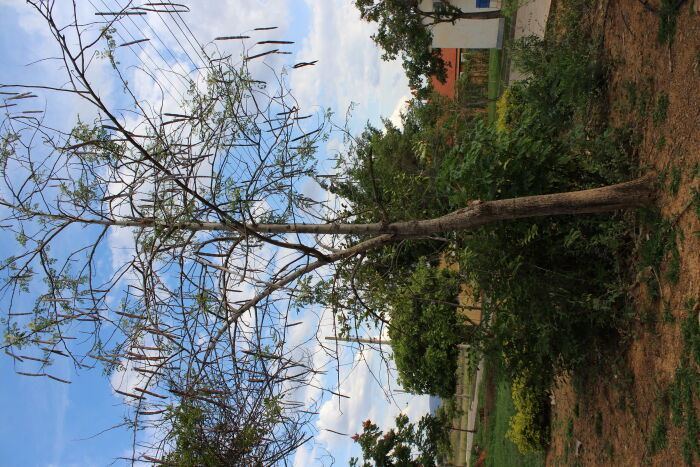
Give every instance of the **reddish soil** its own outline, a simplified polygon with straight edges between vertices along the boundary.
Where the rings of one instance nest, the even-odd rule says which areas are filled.
[[[617,466],[684,466],[681,443],[685,433],[670,422],[660,396],[672,381],[679,362],[681,352],[680,321],[686,317],[684,302],[687,298],[700,298],[700,239],[692,232],[700,230],[700,224],[690,204],[692,190],[700,185],[700,178],[691,176],[692,167],[700,161],[700,13],[694,13],[687,0],[681,7],[673,46],[657,46],[656,39],[660,19],[639,0],[599,0],[593,23],[604,36],[604,50],[613,66],[609,89],[611,125],[635,127],[641,137],[639,164],[641,170],[670,173],[675,167],[682,175],[677,193],[673,195],[668,188],[659,190],[658,205],[664,218],[674,220],[682,233],[677,240],[681,264],[679,280],[675,284],[663,279],[668,260],[658,272],[646,271],[639,276],[640,280],[647,274],[657,274],[661,279],[661,298],[669,302],[673,320],[664,311],[662,300],[651,300],[645,284],[634,283],[639,321],[631,336],[631,343],[619,353],[619,362],[601,370],[597,377],[590,378],[587,387],[575,390],[571,378],[563,378],[553,392],[552,443],[547,456],[547,465]],[[655,420],[665,415],[668,428],[668,446],[653,456],[650,451],[650,440]],[[667,119],[654,116],[658,101],[665,94],[668,98]],[[648,5],[655,9],[662,0],[648,0]],[[645,112],[640,104],[640,99],[649,101]],[[636,106],[631,103],[631,90],[636,93]],[[637,237],[642,238],[647,234],[640,230]],[[695,405],[696,412],[700,417],[700,406]]]

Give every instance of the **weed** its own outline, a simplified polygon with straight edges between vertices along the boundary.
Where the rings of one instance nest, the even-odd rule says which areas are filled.
[[[670,254],[664,278],[673,283],[678,281],[680,270],[680,255],[676,243],[676,237],[678,233],[672,222],[663,220],[658,213],[647,210],[642,213],[642,222],[649,230],[640,247],[639,269],[651,268],[652,273],[645,278],[650,296],[654,299],[659,299],[659,279],[658,274],[662,261]]]
[[[687,314],[687,318],[683,322],[681,328],[682,336],[685,350],[692,355],[696,363],[700,364],[700,324],[698,321],[698,315],[700,308],[697,299],[692,298],[685,301],[685,310]]]
[[[665,391],[662,397],[667,398],[672,422],[676,427],[683,428],[684,437],[681,443],[682,454],[686,465],[693,465],[695,456],[700,457],[700,425],[695,408],[698,399],[696,391],[700,384],[700,376],[697,365],[700,361],[700,325],[698,321],[698,302],[694,298],[685,300],[685,307],[686,316],[681,324],[682,343],[683,347],[679,365],[675,372],[673,381]],[[650,441],[649,448],[652,455],[665,445],[659,444],[665,436],[666,428],[661,426],[662,421],[657,420]]]
[[[638,93],[637,88],[635,83],[631,81],[626,81],[622,83],[622,86],[630,111],[634,110],[636,108],[638,99]]]
[[[648,442],[648,450],[650,455],[654,456],[667,446],[667,433],[668,429],[666,423],[664,415],[659,415],[656,420],[653,427],[651,436]]]
[[[671,170],[671,178],[669,182],[668,190],[672,196],[676,196],[679,188],[682,176],[680,167],[674,166]]]
[[[665,122],[667,117],[669,102],[668,96],[666,93],[662,93],[659,97],[657,101],[656,106],[652,114],[652,119],[654,124],[658,125]]]
[[[607,440],[603,446],[603,450],[606,455],[608,459],[612,460],[614,457],[614,449],[612,445]]]
[[[626,395],[622,394],[624,395],[620,395],[618,400],[617,407],[619,410],[623,412],[627,410],[627,399]]]
[[[671,256],[668,261],[666,271],[663,277],[674,284],[678,283],[680,272],[681,265],[680,260],[680,255],[678,250],[675,246],[671,250]]]
[[[694,179],[700,176],[700,163],[696,162],[697,163],[694,163],[691,169],[690,174],[691,179]]]
[[[691,194],[691,200],[693,204],[693,208],[697,218],[700,220],[700,190],[697,188],[693,188]]]
[[[666,140],[665,136],[660,136],[656,142],[655,146],[657,150],[657,151],[661,151],[665,147],[666,141]]]
[[[602,413],[599,411],[597,411],[594,422],[594,429],[596,436],[601,437],[602,435]]]
[[[658,14],[660,17],[660,22],[657,34],[657,44],[662,45],[666,44],[670,46],[673,42],[676,30],[677,17],[680,11],[680,7],[683,2],[676,0],[662,0],[660,5],[658,8]]]
[[[675,317],[673,315],[671,308],[670,302],[667,300],[663,300],[663,309],[662,318],[664,323],[669,324],[673,323],[675,321]]]
[[[692,466],[693,464],[693,453],[692,448],[688,439],[684,439],[682,443],[682,453],[684,461],[687,466]]]

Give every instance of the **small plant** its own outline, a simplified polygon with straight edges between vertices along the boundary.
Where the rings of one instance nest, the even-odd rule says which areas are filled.
[[[659,415],[656,420],[653,427],[651,436],[648,442],[648,451],[651,456],[655,456],[657,454],[667,446],[667,433],[668,429],[666,423],[664,415]]]
[[[619,410],[623,412],[627,410],[627,399],[626,395],[622,394],[623,395],[620,395],[618,400],[617,407]]]
[[[664,135],[660,136],[656,142],[655,146],[658,151],[660,151],[664,149],[666,143],[666,139]]]
[[[565,432],[566,439],[569,441],[573,441],[573,423],[574,423],[572,418],[567,419],[567,424]]]
[[[672,196],[676,196],[679,188],[682,176],[680,167],[674,166],[671,170],[671,175],[668,188],[669,191]]]
[[[670,303],[668,300],[664,300],[663,303],[663,308],[664,310],[662,314],[662,318],[664,322],[664,323],[669,324],[673,323],[675,321],[675,317],[674,317],[672,312]]]
[[[665,122],[667,118],[669,103],[668,95],[666,93],[662,93],[659,97],[657,101],[656,106],[652,114],[652,119],[654,124],[657,125],[661,124]]]
[[[642,222],[649,230],[642,242],[639,249],[640,256],[638,269],[650,271],[642,278],[647,284],[650,297],[655,300],[659,298],[659,286],[661,263],[670,255],[664,278],[674,283],[678,281],[680,270],[680,255],[676,242],[677,231],[672,222],[662,219],[658,212],[646,211],[642,213]]]
[[[684,1],[672,0],[662,0],[657,12],[660,18],[659,28],[657,34],[657,43],[659,46],[664,45],[672,45],[676,30],[677,18],[679,14],[681,5]]]
[[[594,431],[596,435],[596,436],[601,437],[602,435],[602,413],[599,411],[597,411],[594,422]]]

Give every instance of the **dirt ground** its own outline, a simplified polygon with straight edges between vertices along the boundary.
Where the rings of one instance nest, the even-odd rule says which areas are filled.
[[[675,195],[668,189],[659,189],[658,205],[665,218],[674,220],[682,233],[677,240],[681,264],[679,280],[674,284],[661,279],[661,300],[652,300],[645,285],[637,282],[632,289],[638,300],[636,312],[639,322],[630,344],[620,352],[619,363],[606,368],[585,387],[576,391],[571,378],[563,378],[553,392],[552,421],[552,443],[547,456],[547,465],[617,466],[684,466],[681,448],[684,432],[668,421],[667,447],[652,455],[650,444],[655,421],[669,411],[660,403],[662,391],[672,382],[682,351],[680,322],[686,315],[684,303],[687,298],[700,298],[700,239],[692,232],[700,230],[700,224],[690,204],[692,189],[700,184],[700,178],[691,176],[692,167],[700,161],[700,13],[693,12],[692,1],[682,4],[672,47],[656,45],[660,19],[639,0],[599,0],[594,22],[604,36],[604,50],[613,65],[609,91],[611,106],[609,119],[614,126],[633,125],[642,137],[639,154],[639,165],[643,170],[669,174],[676,170],[681,174],[679,189]],[[656,115],[659,101],[665,94],[668,98],[667,118]],[[639,99],[649,100],[646,113],[640,110]],[[648,0],[648,5],[655,8],[662,0]],[[637,106],[630,105],[630,99],[636,99]],[[700,414],[696,398],[695,414]],[[662,304],[664,300],[671,304],[665,308]],[[656,324],[649,326],[649,316]]]

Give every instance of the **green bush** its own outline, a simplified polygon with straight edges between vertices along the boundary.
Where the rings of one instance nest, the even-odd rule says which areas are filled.
[[[547,386],[543,387],[542,382],[526,374],[515,378],[512,385],[512,398],[517,412],[510,420],[510,429],[506,435],[518,448],[521,453],[540,451],[547,447],[549,439],[549,397]]]
[[[398,289],[390,299],[390,307],[391,323],[389,329],[389,334],[400,383],[405,389],[414,393],[435,395],[445,398],[451,397],[455,392],[458,345],[465,337],[465,326],[460,325],[457,320],[455,303],[460,289],[460,280],[457,274],[453,271],[430,266],[424,260],[420,260],[406,284]]]

